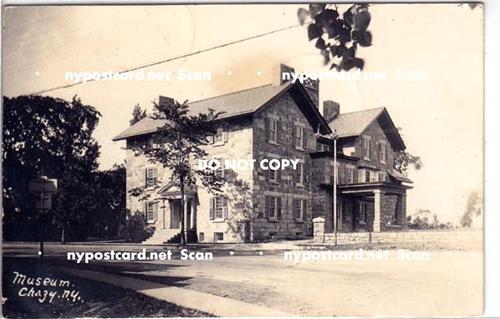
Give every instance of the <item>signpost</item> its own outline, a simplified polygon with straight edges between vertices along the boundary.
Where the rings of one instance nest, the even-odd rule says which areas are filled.
[[[40,176],[37,178],[29,181],[28,190],[31,193],[36,197],[35,208],[37,214],[43,217],[44,214],[51,209],[52,205],[52,195],[57,192],[57,179],[50,179],[46,176]],[[40,226],[43,229],[39,230],[40,234],[40,247],[39,254],[41,260],[43,258],[44,250],[44,238],[45,226],[43,221]]]

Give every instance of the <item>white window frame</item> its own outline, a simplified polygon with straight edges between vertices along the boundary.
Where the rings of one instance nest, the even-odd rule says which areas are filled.
[[[305,183],[305,168],[304,163],[300,162],[296,165],[298,165],[298,167],[297,171],[299,175],[299,178],[296,184],[296,186],[298,186],[303,187]]]
[[[270,196],[269,198],[268,217],[271,219],[277,219],[277,197],[275,196]]]
[[[295,207],[293,207],[293,211],[294,219],[297,221],[304,221],[305,212],[304,209],[304,205],[305,199],[300,198],[296,198],[294,202],[295,202]],[[297,219],[295,216],[295,212],[297,211],[299,212],[299,216]]]
[[[220,178],[224,178],[225,174],[225,163],[224,159],[216,159],[220,165],[217,169],[213,171],[214,175],[220,177]]]
[[[294,125],[295,134],[295,138],[294,143],[295,149],[302,150],[304,150],[304,128],[305,127],[296,125],[295,127]]]
[[[157,185],[158,181],[158,169],[155,167],[148,167],[146,168],[145,177],[145,184],[146,188],[153,187]],[[152,181],[152,183],[149,182]]]
[[[155,222],[158,218],[158,202],[151,201],[146,203],[146,221],[149,223]]]
[[[216,134],[214,136],[214,143],[216,144],[223,143],[224,141],[224,132],[223,128],[217,128]]]
[[[387,160],[387,154],[386,145],[385,141],[380,141],[378,145],[379,149],[378,150],[379,161],[384,164],[386,164]]]
[[[355,167],[352,165],[348,165],[350,164],[346,165],[346,173],[347,179],[346,184],[351,184],[355,183],[354,175]]]
[[[366,174],[367,170],[365,169],[359,169],[358,172],[358,183],[366,183]]]
[[[371,156],[371,137],[369,136],[363,136],[363,156],[364,160],[366,160],[370,161],[371,159],[370,154]]]
[[[278,119],[270,117],[268,119],[267,117],[268,123],[268,127],[269,131],[268,134],[268,142],[272,144],[278,144]]]
[[[220,196],[216,196],[214,202],[214,219],[217,220],[223,220],[225,215],[226,217],[227,215],[228,214],[224,212],[228,210],[228,202],[226,197]]]

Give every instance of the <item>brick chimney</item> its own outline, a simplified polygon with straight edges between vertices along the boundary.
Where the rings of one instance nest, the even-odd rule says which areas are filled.
[[[322,114],[327,123],[329,123],[337,117],[340,113],[340,104],[331,100],[325,100],[323,103],[323,110]]]
[[[316,80],[308,79],[304,81],[303,85],[308,94],[314,103],[316,108],[319,109],[319,80]]]
[[[294,73],[295,69],[294,68],[284,64],[279,63],[274,69],[272,82],[273,86],[279,86],[285,82],[288,81],[288,78],[283,79],[283,73]],[[290,77],[291,79],[291,74]]]

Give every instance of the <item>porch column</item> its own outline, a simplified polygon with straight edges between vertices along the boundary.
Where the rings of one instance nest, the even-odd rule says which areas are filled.
[[[166,229],[166,208],[165,199],[163,199],[162,202],[162,229]]]
[[[187,197],[185,195],[184,200],[184,207],[183,211],[184,217],[183,216],[184,224],[183,222],[184,230],[185,234],[187,234],[188,226],[187,219],[188,201]]]
[[[381,228],[381,217],[382,205],[382,201],[381,196],[382,198],[382,192],[379,190],[374,190],[374,213],[373,226],[372,231],[375,232],[380,232]]]
[[[196,229],[196,222],[195,209],[194,200],[191,200],[190,211],[191,222],[190,223],[191,229]]]
[[[405,227],[407,226],[406,211],[406,192],[403,193],[399,195],[398,194],[397,208],[396,206],[397,212],[397,221],[398,225]]]

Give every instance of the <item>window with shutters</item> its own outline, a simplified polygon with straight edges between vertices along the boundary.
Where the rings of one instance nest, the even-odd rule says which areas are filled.
[[[220,165],[217,169],[213,171],[214,175],[220,178],[224,178],[225,172],[225,163],[223,159],[216,159]]]
[[[363,136],[363,158],[366,160],[370,160],[371,156],[370,157],[371,151],[371,138],[368,136]]]
[[[307,201],[303,199],[293,199],[293,218],[297,221],[304,221],[305,219],[306,212],[307,206]]]
[[[147,202],[146,205],[146,218],[147,222],[153,222],[157,220],[158,210],[158,203],[156,202]]]
[[[305,148],[305,142],[306,144],[305,136],[304,127],[300,126],[295,126],[294,129],[295,134],[294,135],[294,144],[296,149],[300,150],[304,150]]]
[[[276,196],[266,196],[266,216],[271,220],[275,220],[281,218],[281,208],[282,210],[281,203],[281,198]]]
[[[386,152],[387,146],[386,148],[386,144],[384,141],[380,141],[378,145],[378,153],[379,161],[384,164],[386,163],[387,154]]]
[[[223,220],[227,218],[228,214],[228,200],[226,197],[220,196],[216,196],[218,197],[212,197],[210,200],[210,220]]]
[[[305,168],[304,164],[299,162],[295,171],[295,182],[296,186],[304,186],[305,182]]]
[[[146,168],[145,173],[145,186],[148,187],[152,187],[156,186],[157,182],[157,168],[153,167],[149,167],[151,168]]]
[[[278,144],[278,137],[279,123],[278,119],[272,118],[267,118],[267,128],[268,132],[267,133],[268,141],[272,144]]]

